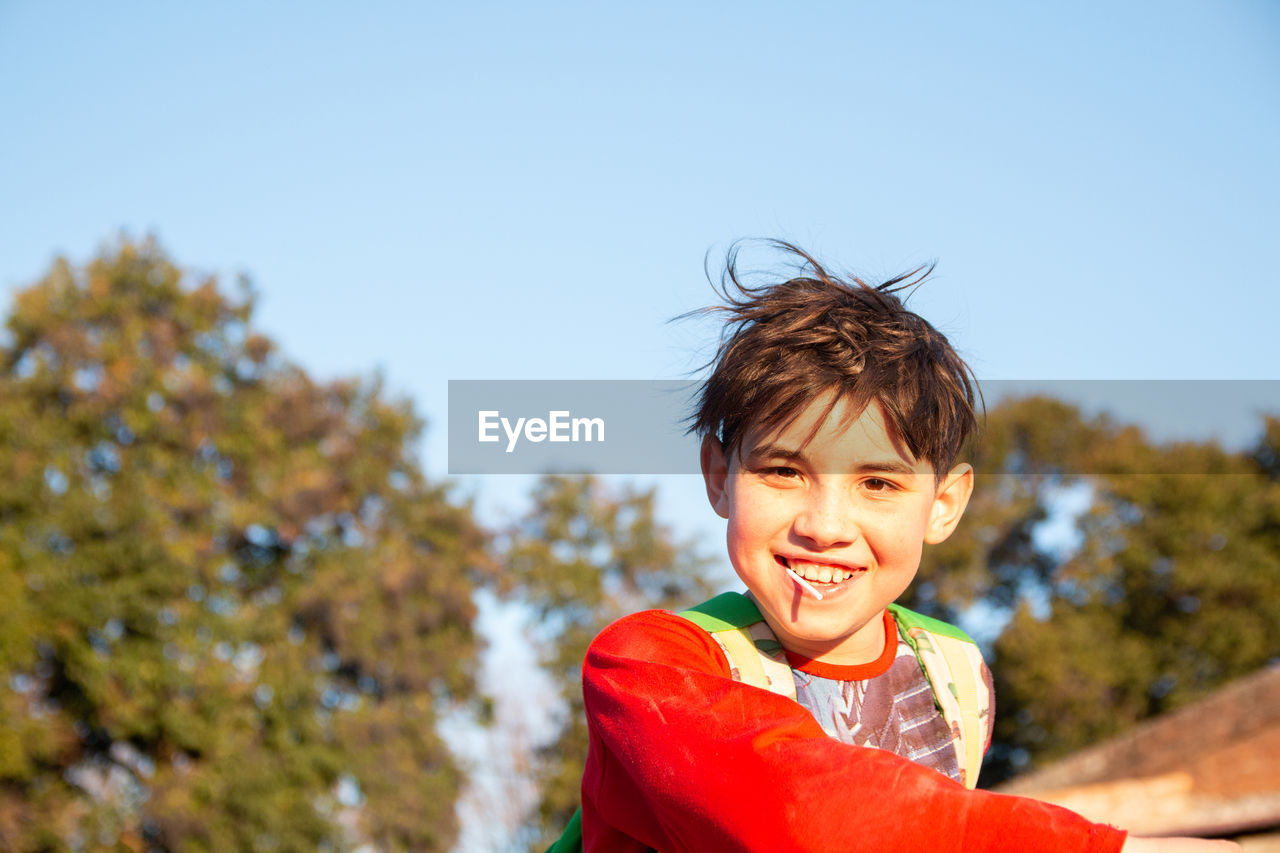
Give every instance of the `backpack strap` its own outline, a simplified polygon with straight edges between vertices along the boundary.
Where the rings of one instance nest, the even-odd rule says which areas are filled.
[[[728,662],[732,679],[796,700],[796,689],[794,679],[782,647],[762,617],[751,596],[733,592],[726,592],[678,614],[706,631],[721,648]]]
[[[953,733],[958,762],[964,784],[970,788],[976,787],[985,747],[989,742],[992,722],[990,694],[984,679],[984,665],[977,644],[962,629],[891,603],[888,607],[898,622],[902,635],[913,650],[933,688],[935,703]]]

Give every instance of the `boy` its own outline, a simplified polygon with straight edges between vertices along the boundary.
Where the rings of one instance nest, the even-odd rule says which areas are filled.
[[[603,631],[588,650],[583,677],[591,744],[582,786],[583,848],[588,851],[701,850],[1121,850],[1125,833],[1040,802],[971,790],[990,734],[990,677],[970,641],[956,629],[892,606],[917,572],[923,544],[941,542],[957,527],[973,487],[973,471],[955,458],[975,426],[975,392],[969,369],[940,334],[893,295],[925,277],[914,273],[877,286],[838,280],[796,247],[779,244],[803,260],[809,274],[768,287],[745,287],[736,276],[732,254],[724,281],[726,331],[694,417],[708,498],[727,524],[728,556],[750,595],[715,598],[704,613],[643,612],[623,619]],[[1172,841],[1173,848],[1133,839],[1125,849],[1218,849],[1215,842]]]

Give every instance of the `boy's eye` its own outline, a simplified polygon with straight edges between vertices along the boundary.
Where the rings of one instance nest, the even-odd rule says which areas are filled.
[[[866,489],[873,492],[887,492],[897,489],[894,483],[878,478],[870,478],[862,483]]]
[[[788,466],[766,466],[760,469],[760,473],[765,476],[786,479],[794,478],[799,476],[799,472],[795,468]]]

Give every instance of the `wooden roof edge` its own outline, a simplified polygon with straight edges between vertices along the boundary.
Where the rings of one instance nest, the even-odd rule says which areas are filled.
[[[1228,683],[1201,699],[1157,717],[1142,722],[1130,729],[1100,743],[1075,752],[1044,767],[1021,774],[993,788],[998,793],[1018,794],[1041,790],[1063,788],[1106,781],[1115,777],[1108,774],[1108,758],[1168,727],[1177,727],[1188,721],[1201,718],[1219,705],[1232,708],[1241,706],[1241,700],[1268,687],[1280,688],[1280,661]],[[1276,720],[1280,720],[1279,706]]]
[[[1172,822],[1158,831],[1162,834],[1198,837],[1225,837],[1276,830],[1280,830],[1280,795],[1273,795],[1252,798],[1248,808],[1226,807],[1219,810],[1218,814],[1200,812],[1184,822]]]

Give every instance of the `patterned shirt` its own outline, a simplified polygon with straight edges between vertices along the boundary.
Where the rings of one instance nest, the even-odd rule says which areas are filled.
[[[812,713],[827,734],[845,743],[884,749],[931,768],[958,782],[962,781],[951,731],[935,705],[932,690],[911,647],[898,635],[896,653],[885,672],[863,680],[842,680],[825,677],[793,668],[798,702]]]

